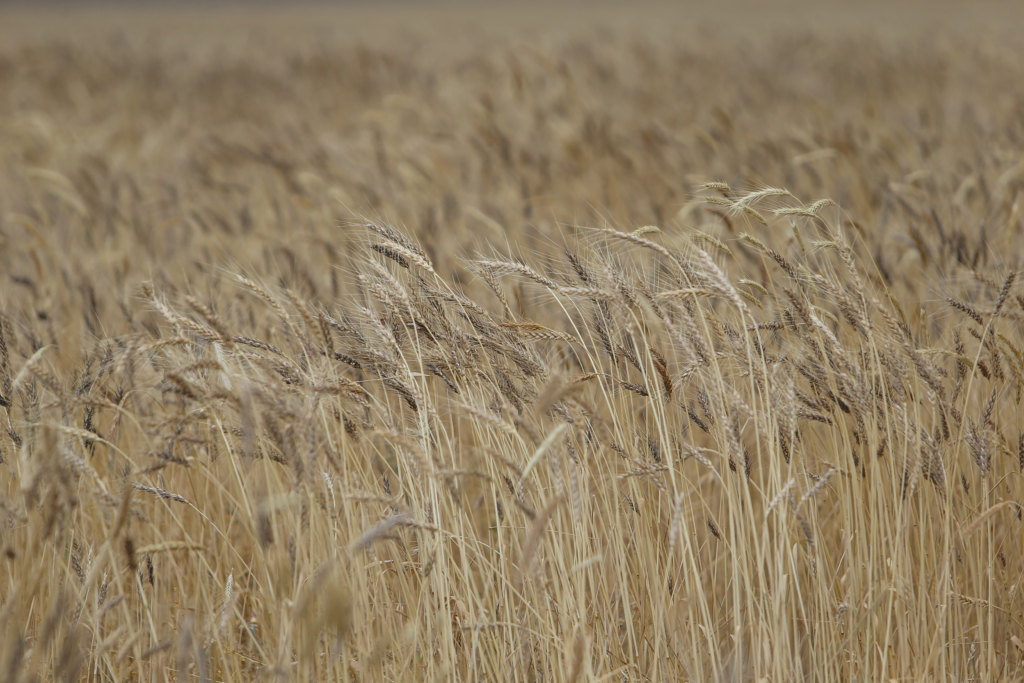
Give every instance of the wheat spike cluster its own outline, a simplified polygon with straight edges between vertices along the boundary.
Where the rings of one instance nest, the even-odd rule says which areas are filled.
[[[744,37],[740,51],[713,35],[681,42],[668,26],[553,27],[547,38],[462,36],[446,44],[428,27],[391,41],[274,34],[267,45],[210,32],[148,40],[146,31],[13,41],[0,49],[0,680],[11,681],[999,681],[1024,680],[1024,276],[1024,108],[1010,87],[1024,76],[1022,45],[967,28],[931,35],[829,37],[785,27]]]

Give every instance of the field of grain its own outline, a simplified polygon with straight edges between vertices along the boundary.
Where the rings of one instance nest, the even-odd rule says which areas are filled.
[[[973,9],[946,3],[938,14],[865,8],[676,7],[431,10],[420,5],[373,10],[37,13],[0,10],[0,676],[4,681],[799,681],[1024,680],[1024,409],[1024,94],[1023,18],[1014,4]]]

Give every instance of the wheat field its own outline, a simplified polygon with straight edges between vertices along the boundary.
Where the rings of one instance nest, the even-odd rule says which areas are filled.
[[[1024,18],[1014,3],[967,7],[950,3],[916,8],[801,6],[506,9],[408,6],[262,11],[0,11],[0,680],[9,681],[1024,681],[1024,410],[1024,93],[1024,41],[1010,28]]]

